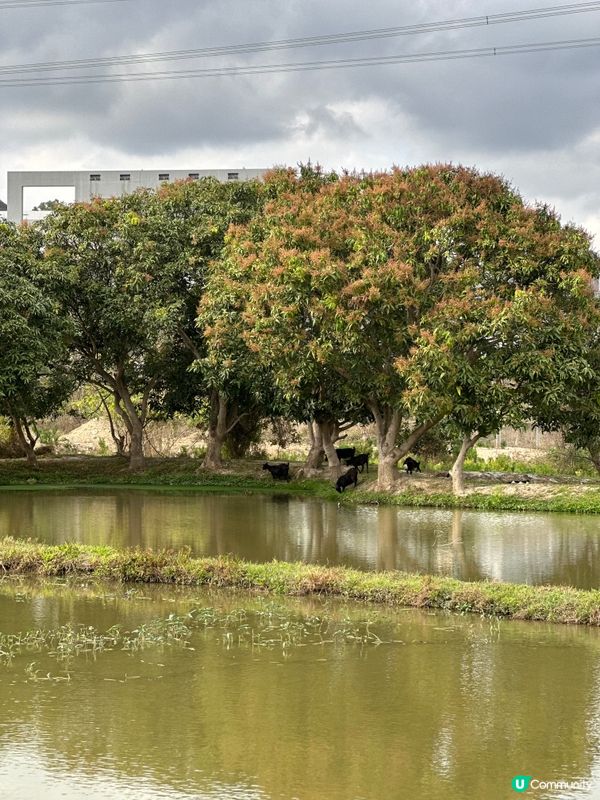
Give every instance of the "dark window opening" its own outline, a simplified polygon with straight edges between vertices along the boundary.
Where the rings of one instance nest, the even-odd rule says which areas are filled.
[[[120,180],[123,181],[128,181],[131,179],[131,175],[128,173],[123,173],[125,174],[120,174]]]
[[[200,176],[199,173],[189,173],[188,176],[191,179],[198,180]]]
[[[91,175],[90,173],[89,179],[90,181],[94,181],[99,182],[101,179],[101,175],[96,173],[92,173]]]
[[[158,177],[159,181],[169,181],[170,177],[169,173],[159,173]]]
[[[228,172],[228,180],[233,181],[237,181],[239,178],[239,173],[237,172]]]

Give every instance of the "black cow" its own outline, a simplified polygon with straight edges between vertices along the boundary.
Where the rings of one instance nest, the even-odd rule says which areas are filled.
[[[412,474],[413,471],[421,473],[420,463],[411,457],[407,457],[404,462],[404,466],[408,474]]]
[[[338,478],[335,487],[337,492],[342,493],[346,488],[352,484],[356,487],[358,482],[358,471],[356,467],[351,467],[342,475]]]
[[[355,446],[350,448],[336,448],[335,451],[338,459],[345,459],[353,457],[355,454],[356,450]]]
[[[360,468],[361,474],[365,465],[368,474],[369,453],[364,454],[355,455],[350,458],[346,459],[346,465]]]
[[[262,470],[268,470],[271,474],[273,479],[279,479],[288,481],[290,480],[289,469],[289,462],[285,463],[281,463],[275,464],[264,463]]]

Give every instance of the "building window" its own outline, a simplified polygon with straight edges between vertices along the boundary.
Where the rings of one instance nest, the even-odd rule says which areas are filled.
[[[237,181],[239,178],[239,173],[237,172],[228,172],[227,177],[229,181]]]
[[[169,181],[170,177],[169,173],[159,173],[158,177],[159,181]]]
[[[122,173],[124,174],[120,174],[120,180],[123,181],[128,181],[131,179],[131,175],[128,173]]]
[[[92,173],[91,175],[90,173],[89,179],[92,183],[92,181],[99,182],[101,179],[101,175],[96,173]]]
[[[189,178],[194,180],[198,180],[200,176],[200,174],[196,172],[197,173],[189,173],[188,176]]]

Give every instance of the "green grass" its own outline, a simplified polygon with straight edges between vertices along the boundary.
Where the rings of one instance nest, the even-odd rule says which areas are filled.
[[[364,572],[354,569],[282,562],[252,563],[228,557],[193,558],[188,551],[119,550],[106,546],[96,547],[70,543],[56,546],[5,538],[0,540],[0,572],[7,574],[25,574],[48,578],[71,576],[86,576],[125,582],[160,583],[197,586],[204,585],[263,591],[283,595],[326,595],[398,606],[439,609],[524,620],[539,620],[558,623],[600,625],[600,590],[578,590],[567,587],[543,587],[487,582],[464,582],[447,577],[393,572]]]
[[[427,492],[417,479],[406,479],[406,490],[396,493],[371,491],[375,480],[375,473],[361,475],[358,490],[350,489],[342,494],[336,493],[331,481],[325,478],[319,479],[293,480],[289,482],[274,481],[268,473],[261,470],[261,461],[236,461],[231,463],[227,471],[216,473],[202,470],[196,461],[189,458],[149,459],[147,470],[131,473],[125,460],[115,457],[41,458],[38,468],[31,468],[22,460],[0,460],[0,488],[36,490],[35,489],[82,487],[98,488],[129,487],[235,493],[277,493],[315,496],[322,499],[347,504],[395,505],[409,507],[459,508],[492,511],[554,512],[588,514],[600,514],[600,485],[581,494],[568,484],[557,486],[557,493],[548,497],[538,497],[503,494],[491,484],[486,492],[457,497],[448,491]]]
[[[449,492],[430,493],[410,489],[393,495],[385,492],[364,492],[358,491],[352,495],[352,502],[367,504],[394,505],[405,507],[424,507],[452,509],[469,509],[485,511],[511,511],[592,514],[600,514],[600,488],[591,490],[581,495],[569,492],[569,487],[562,487],[559,494],[552,497],[524,497],[516,495],[505,495],[490,488],[490,493],[480,493],[457,497]]]

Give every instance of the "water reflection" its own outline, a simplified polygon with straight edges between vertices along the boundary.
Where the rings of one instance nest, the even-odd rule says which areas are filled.
[[[523,772],[552,781],[592,777],[598,768],[598,631],[530,624],[502,623],[409,611],[399,614],[373,612],[373,628],[387,644],[366,649],[346,644],[295,648],[285,656],[280,649],[262,650],[225,643],[218,629],[194,633],[189,648],[169,647],[130,653],[117,650],[73,660],[70,683],[27,682],[23,669],[31,654],[0,668],[0,779],[7,796],[14,800],[44,796],[46,800],[92,798],[242,799],[363,800],[409,797],[417,800],[509,797],[511,776]],[[183,610],[190,605],[173,599],[163,587],[164,600],[151,602],[79,598],[74,594],[42,596],[48,619],[84,621],[99,627],[118,621],[133,626],[155,616]],[[22,630],[33,623],[33,596],[20,603],[0,595],[0,618],[14,613]],[[335,620],[365,618],[364,606],[328,606],[323,610]],[[316,608],[296,602],[280,606],[292,621],[314,615]],[[223,608],[247,607],[250,626],[261,601],[227,600]],[[35,654],[41,674],[57,672],[56,661]],[[207,604],[220,605],[213,594]]]
[[[265,561],[276,559],[346,565],[366,569],[394,569],[451,575],[468,581],[485,578],[515,582],[567,584],[583,588],[600,587],[600,534],[598,517],[560,514],[522,514],[383,507],[349,507],[310,498],[276,495],[232,495],[121,489],[117,490],[3,491],[0,495],[0,534],[36,538],[48,542],[80,541],[90,544],[176,548],[188,545],[198,555],[234,554],[250,560]]]

